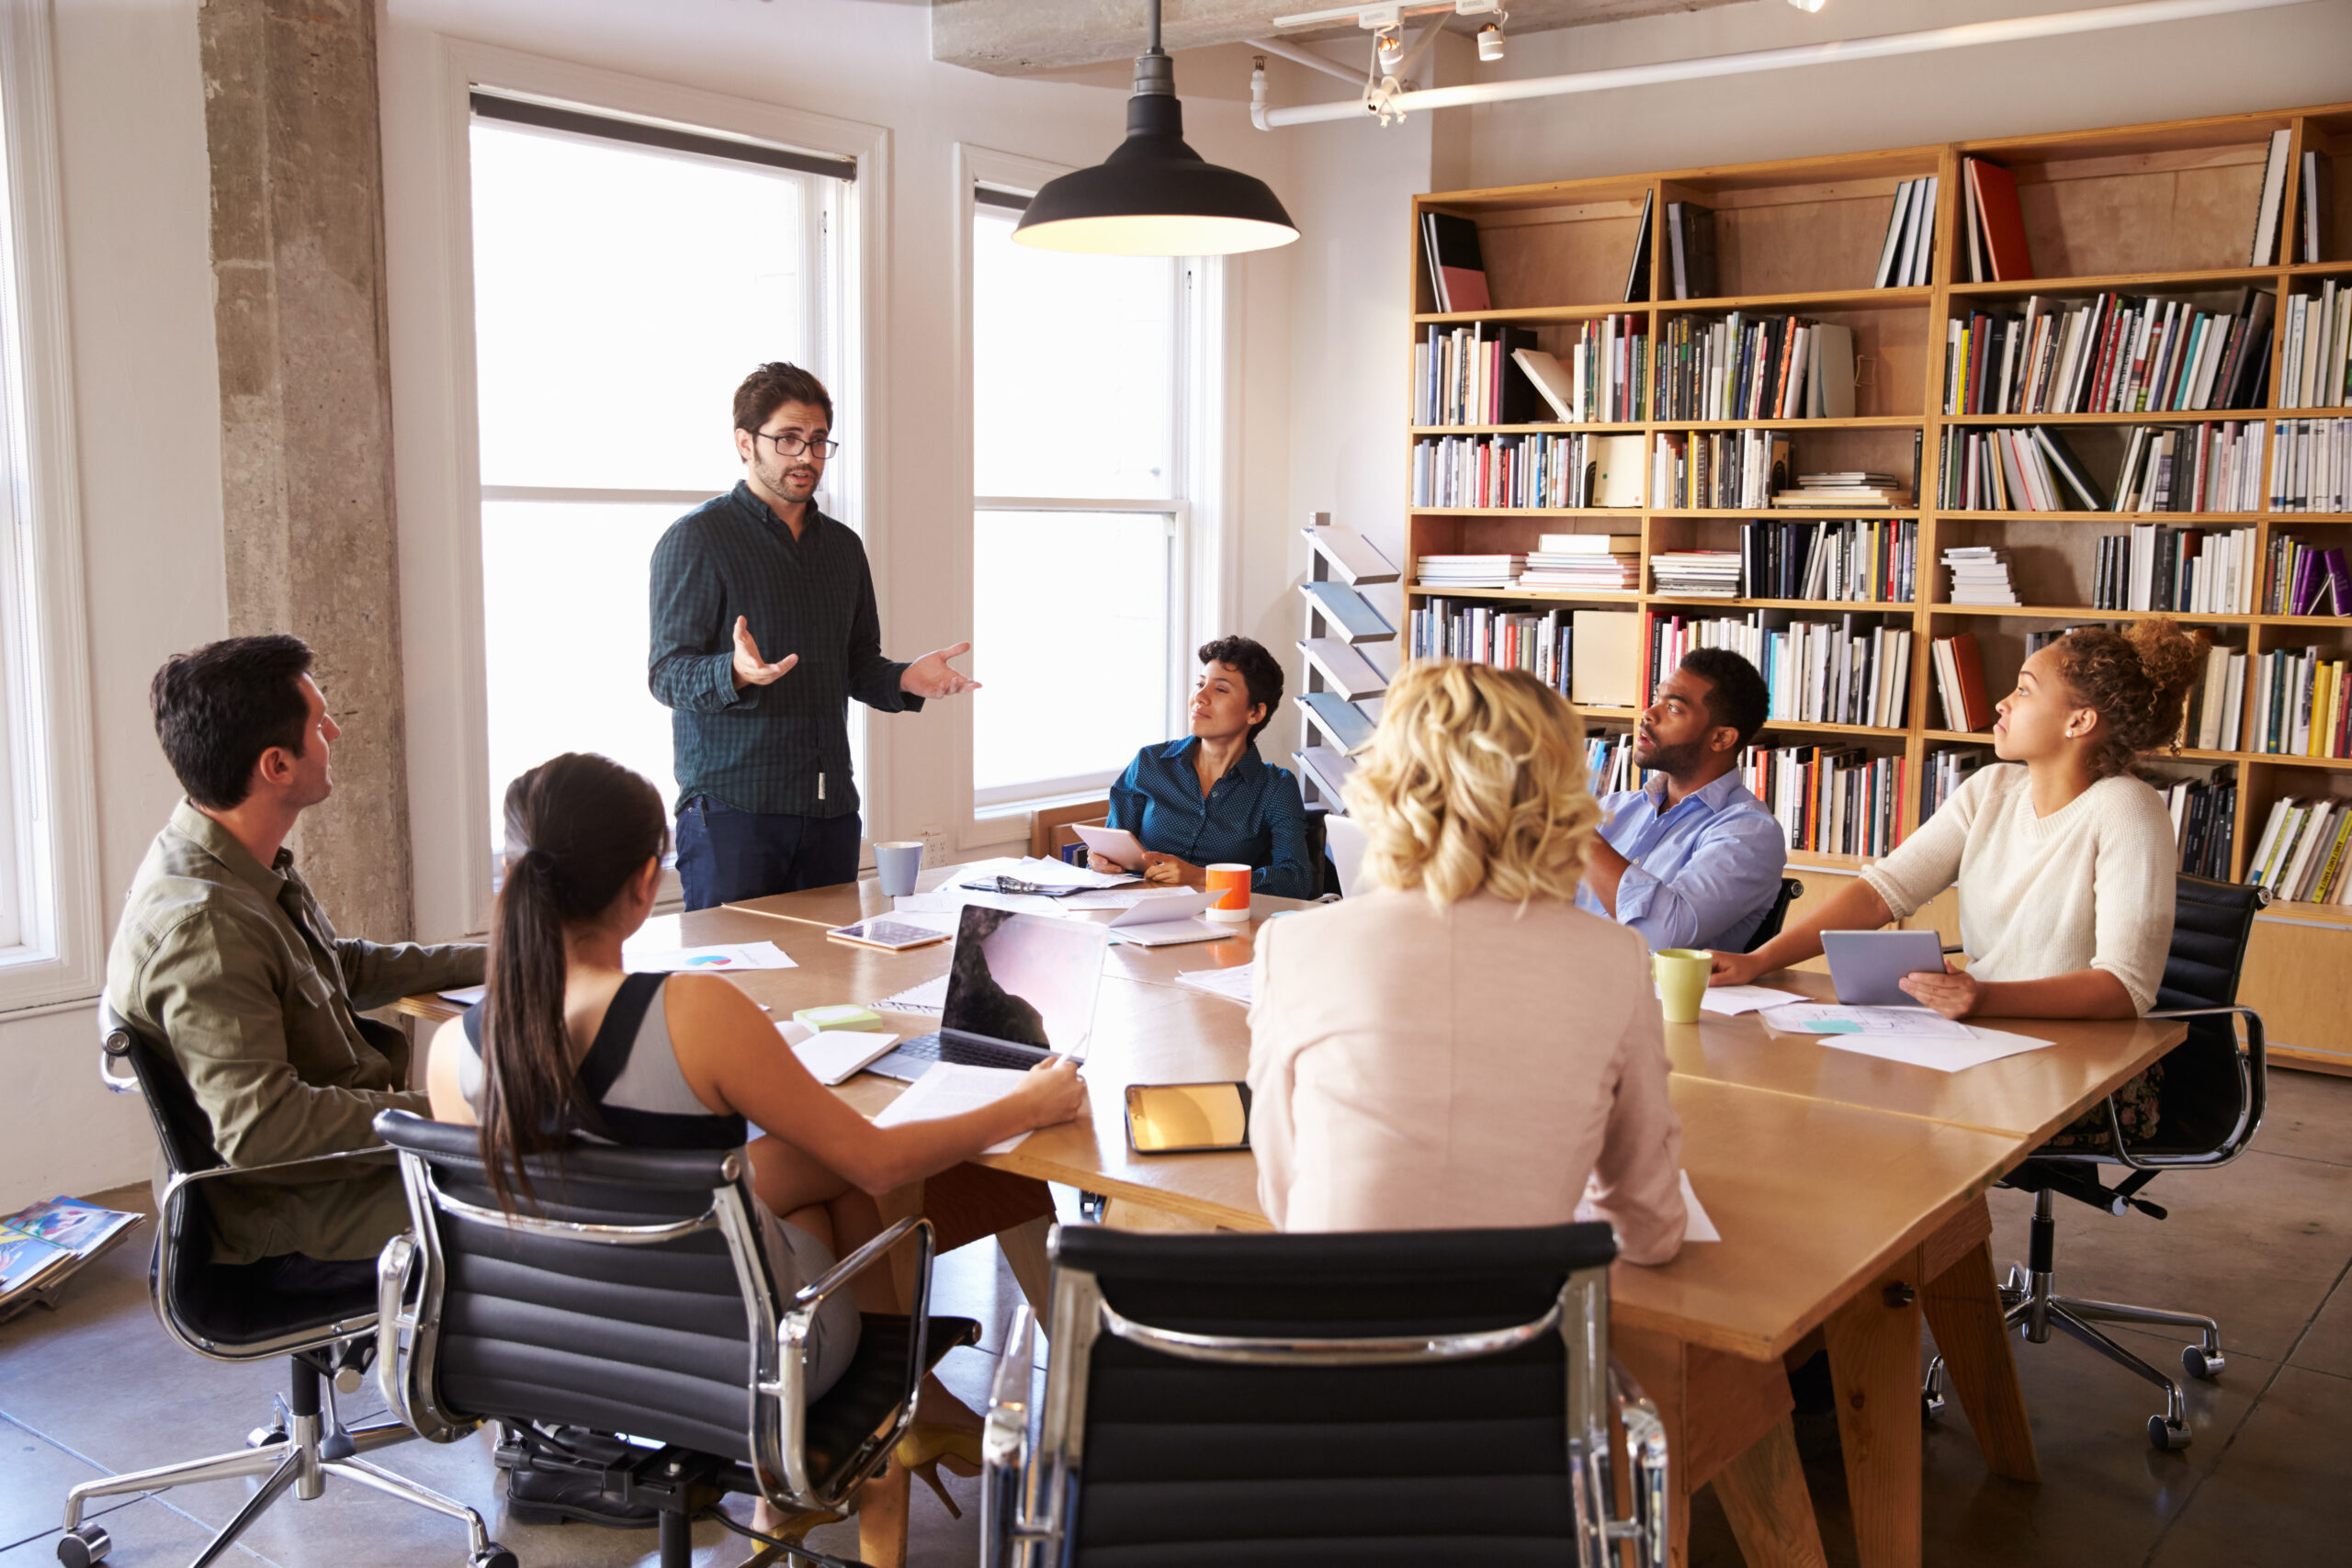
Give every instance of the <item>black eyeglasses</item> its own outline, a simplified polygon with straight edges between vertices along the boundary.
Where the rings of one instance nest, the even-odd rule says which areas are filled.
[[[839,440],[829,438],[806,439],[795,434],[776,434],[760,431],[752,433],[757,436],[774,443],[780,456],[796,457],[811,451],[820,458],[829,458],[840,449],[842,444]]]

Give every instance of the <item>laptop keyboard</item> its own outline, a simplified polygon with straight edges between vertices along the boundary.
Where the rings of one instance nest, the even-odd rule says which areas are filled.
[[[963,1065],[1026,1070],[1044,1059],[1049,1054],[1042,1049],[988,1041],[959,1033],[951,1035],[936,1031],[903,1040],[889,1054],[927,1061],[943,1061]]]

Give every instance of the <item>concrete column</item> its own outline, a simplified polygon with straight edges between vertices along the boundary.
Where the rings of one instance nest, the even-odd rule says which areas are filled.
[[[394,941],[413,929],[405,762],[374,6],[371,0],[203,0],[198,14],[209,160],[230,631],[289,630],[316,652],[316,677],[345,735],[334,750],[334,797],[306,814],[292,843],[299,863],[342,932]]]

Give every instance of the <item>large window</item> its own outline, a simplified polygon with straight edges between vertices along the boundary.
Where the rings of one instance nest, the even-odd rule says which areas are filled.
[[[813,369],[835,395],[837,434],[854,444],[851,410],[846,205],[854,198],[853,163],[477,95],[470,135],[491,845],[501,843],[500,805],[511,778],[561,750],[598,750],[647,775],[675,807],[670,716],[647,690],[648,561],[660,535],[685,510],[732,485],[741,472],[731,436],[731,392],[755,364],[782,358]],[[831,466],[817,504],[856,527],[854,445]]]
[[[1103,786],[1141,746],[1170,736],[1189,685],[1187,593],[1190,467],[1185,411],[1200,281],[1193,261],[1065,254],[1015,244],[1011,237],[1026,198],[984,187],[976,191],[971,215],[974,528],[974,672],[983,683],[973,710],[973,781],[979,810]]]

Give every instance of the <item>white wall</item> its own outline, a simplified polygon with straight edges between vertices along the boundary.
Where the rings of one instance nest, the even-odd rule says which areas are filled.
[[[659,82],[883,127],[890,133],[887,272],[867,320],[880,362],[872,430],[848,432],[882,468],[882,502],[865,519],[888,651],[901,658],[963,638],[969,632],[969,511],[961,468],[942,451],[963,392],[948,371],[955,308],[953,152],[959,141],[1069,166],[1097,162],[1123,132],[1125,86],[1002,80],[931,62],[924,6],[825,0],[387,0],[380,39],[392,348],[419,932],[440,937],[466,931],[465,882],[476,873],[458,852],[449,826],[472,807],[459,743],[464,715],[452,701],[456,621],[445,585],[455,537],[459,445],[446,390],[467,373],[452,355],[446,279],[462,262],[442,238],[450,193],[440,142],[442,38],[448,36]],[[1254,627],[1260,604],[1280,593],[1286,560],[1270,523],[1287,515],[1288,257],[1280,252],[1235,263],[1228,308],[1238,317],[1240,501],[1246,525],[1235,620]],[[968,704],[937,703],[921,715],[873,718],[869,777],[862,781],[869,832],[907,838],[952,829],[964,813],[954,786],[959,749],[968,749]],[[1177,63],[1191,142],[1207,158],[1249,168],[1290,197],[1286,145],[1250,128],[1242,104],[1210,95],[1246,90],[1246,61],[1228,51]],[[723,440],[725,387],[714,391],[714,440]]]
[[[55,9],[56,88],[77,430],[104,918],[110,933],[135,867],[179,795],[154,739],[145,703],[148,679],[167,654],[223,634],[226,624],[216,355],[212,331],[208,182],[194,0],[145,0]],[[142,1108],[97,1087],[95,1010],[83,1005],[0,1022],[0,1213],[58,1192],[85,1192],[144,1177],[153,1144]]]

